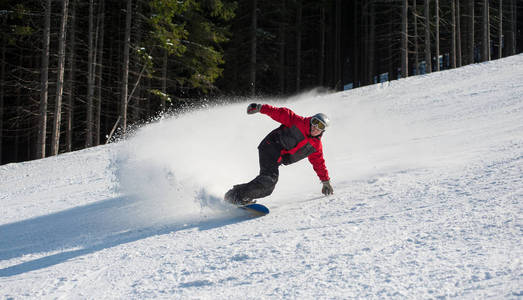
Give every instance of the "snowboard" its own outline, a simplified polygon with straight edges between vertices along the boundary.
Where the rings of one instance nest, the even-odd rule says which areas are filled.
[[[240,209],[244,210],[250,214],[254,215],[255,216],[263,216],[269,213],[269,209],[265,206],[260,204],[254,203],[252,204],[251,204],[236,206]]]

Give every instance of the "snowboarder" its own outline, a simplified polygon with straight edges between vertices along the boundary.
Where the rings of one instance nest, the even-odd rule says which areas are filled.
[[[260,172],[258,176],[248,183],[236,185],[226,193],[224,199],[234,204],[243,205],[255,202],[254,199],[266,197],[272,193],[278,180],[279,172],[278,168],[281,164],[288,165],[307,157],[312,165],[323,185],[321,192],[325,195],[333,194],[333,190],[323,156],[322,144],[321,139],[323,134],[330,122],[325,114],[319,113],[311,117],[303,117],[296,114],[288,108],[280,108],[265,104],[251,103],[246,110],[248,114],[262,113],[267,115],[282,125],[268,134],[261,142],[258,147],[259,155]]]

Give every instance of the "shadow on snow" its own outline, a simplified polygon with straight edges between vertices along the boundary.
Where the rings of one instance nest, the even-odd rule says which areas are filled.
[[[59,252],[39,258],[17,264],[0,270],[0,277],[7,277],[45,268],[62,263],[71,259],[105,249],[151,237],[194,228],[201,230],[211,229],[247,220],[251,218],[244,213],[240,213],[236,210],[208,217],[202,221],[200,216],[186,216],[181,219],[171,216],[162,216],[153,220],[142,212],[150,207],[146,203],[133,197],[119,197],[39,217],[0,226],[0,261],[45,252]]]

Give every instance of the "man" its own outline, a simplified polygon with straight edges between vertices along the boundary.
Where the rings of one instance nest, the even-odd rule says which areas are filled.
[[[323,185],[321,192],[325,195],[333,194],[333,190],[323,156],[322,144],[321,139],[323,134],[330,122],[326,115],[319,113],[311,117],[303,117],[296,114],[288,108],[279,108],[266,104],[251,103],[246,110],[248,114],[262,113],[267,115],[282,125],[268,134],[262,141],[258,147],[259,155],[260,172],[258,176],[248,183],[236,185],[226,193],[224,199],[234,204],[243,205],[255,202],[254,199],[265,197],[272,193],[278,180],[279,172],[278,168],[280,164],[289,165],[307,157],[312,165]]]

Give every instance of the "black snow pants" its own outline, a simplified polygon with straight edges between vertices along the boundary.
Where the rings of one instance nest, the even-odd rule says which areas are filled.
[[[268,135],[261,143],[258,147],[259,155],[259,160],[260,170],[259,175],[249,182],[235,186],[238,190],[238,195],[240,199],[256,199],[268,196],[272,193],[278,180],[279,175],[279,171],[278,169],[280,164],[278,161],[281,154],[282,147],[279,141],[276,130]]]

